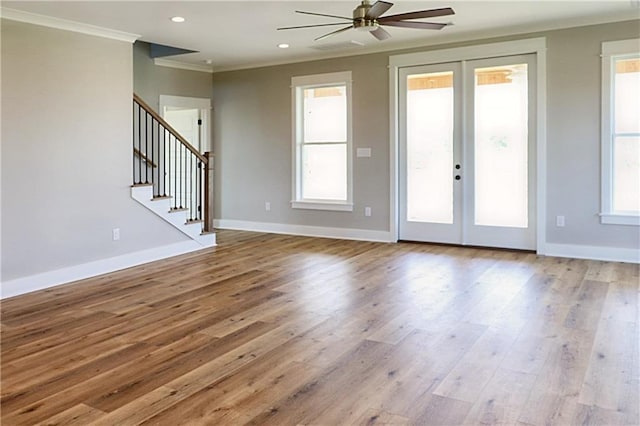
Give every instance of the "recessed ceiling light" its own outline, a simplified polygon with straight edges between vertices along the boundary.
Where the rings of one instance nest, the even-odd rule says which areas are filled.
[[[285,43],[281,43],[277,45],[277,47],[282,49],[286,49],[290,47],[289,44]]]
[[[171,18],[171,21],[178,23],[181,23],[185,21],[185,18],[184,18],[180,16],[175,16]]]
[[[209,65],[213,63],[214,62],[210,59],[206,59],[208,60],[205,60],[205,63]]]

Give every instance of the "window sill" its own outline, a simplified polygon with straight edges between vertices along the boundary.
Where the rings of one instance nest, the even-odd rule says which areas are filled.
[[[631,225],[640,226],[640,215],[626,214],[602,213],[600,215],[600,220],[601,224]]]
[[[345,211],[349,212],[353,211],[353,203],[338,202],[310,201],[291,201],[291,207],[295,209],[325,210],[326,211]]]

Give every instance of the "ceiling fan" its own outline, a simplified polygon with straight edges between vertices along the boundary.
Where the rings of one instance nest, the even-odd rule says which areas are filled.
[[[295,10],[296,13],[340,19],[351,21],[348,26],[315,38],[315,41],[322,40],[339,33],[352,29],[356,29],[370,32],[373,36],[379,40],[385,40],[392,36],[381,26],[385,25],[388,26],[423,29],[434,29],[439,30],[450,24],[429,22],[413,21],[415,19],[430,18],[451,15],[455,13],[451,7],[410,12],[393,15],[381,16],[393,6],[393,3],[379,0],[372,4],[369,0],[362,0],[360,5],[353,10],[353,17],[351,18],[340,16]],[[277,30],[283,30],[329,26],[338,25],[345,25],[344,21],[337,23],[330,23],[310,25],[277,28]]]

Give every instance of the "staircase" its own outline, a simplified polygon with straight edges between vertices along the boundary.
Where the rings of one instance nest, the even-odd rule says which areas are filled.
[[[211,153],[202,154],[187,141],[140,98],[133,94],[133,184],[131,188],[131,197],[204,247],[216,246],[216,237],[212,227],[213,157]]]

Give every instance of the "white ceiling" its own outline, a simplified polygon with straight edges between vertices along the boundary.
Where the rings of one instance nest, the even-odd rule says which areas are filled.
[[[318,58],[342,56],[502,35],[640,18],[639,0],[563,1],[517,1],[449,0],[409,1],[397,0],[387,15],[411,11],[451,6],[456,11],[456,15],[430,20],[436,22],[451,22],[455,24],[440,31],[385,27],[393,38],[380,42],[367,33],[354,30],[345,32],[320,42],[313,42],[314,38],[340,27],[333,27],[277,31],[276,27],[341,22],[335,19],[296,14],[295,9],[349,17],[360,0],[318,1],[235,1],[2,1],[2,7],[64,19],[140,35],[140,40],[200,51],[169,58],[202,66],[211,59],[213,71],[301,61]],[[313,46],[348,42],[352,40],[363,43],[365,46],[320,51]],[[187,21],[179,24],[170,21],[171,16],[183,16]],[[287,49],[276,48],[278,43],[288,43],[291,47]]]

